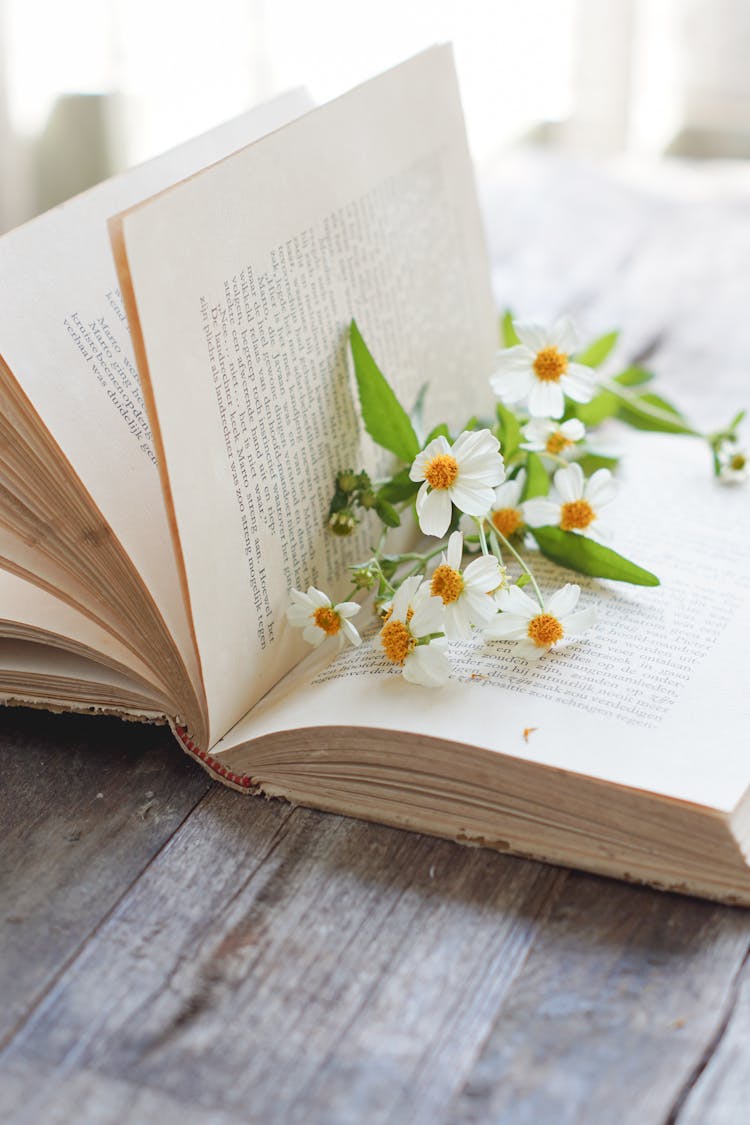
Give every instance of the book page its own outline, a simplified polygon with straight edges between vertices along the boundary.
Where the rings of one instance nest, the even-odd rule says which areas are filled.
[[[144,348],[142,377],[151,389],[186,575],[214,737],[221,736],[299,657],[303,649],[283,628],[288,588],[339,579],[357,545],[325,534],[323,528],[337,469],[373,463],[360,434],[347,359],[348,326],[352,316],[405,403],[411,405],[422,382],[430,380],[430,411],[461,411],[467,379],[483,391],[496,343],[496,326],[484,242],[450,48],[435,48],[351,92],[122,217],[114,235],[123,257],[121,275],[131,284]]]
[[[181,591],[151,438],[106,226],[109,215],[150,195],[291,119],[310,106],[302,92],[285,96],[141,166],[102,184],[0,238],[0,354],[124,547],[155,600],[195,683],[199,675]],[[182,438],[190,445],[189,431]]]
[[[371,727],[443,738],[726,811],[732,811],[750,785],[750,756],[747,751],[750,705],[746,687],[747,639],[750,634],[750,507],[746,488],[720,485],[712,476],[706,446],[691,438],[618,433],[624,453],[620,493],[612,512],[616,549],[657,573],[663,585],[654,589],[583,578],[543,560],[534,569],[547,593],[570,580],[582,585],[581,605],[597,605],[598,626],[577,643],[530,664],[513,656],[512,642],[452,644],[453,675],[445,689],[431,690],[408,684],[380,653],[376,631],[360,649],[314,654],[261,702],[212,752],[233,768],[254,773],[251,740],[272,732],[319,725]]]
[[[151,690],[154,699],[161,702],[162,709],[166,709],[167,693],[165,685],[159,683],[144,663],[119,641],[85,615],[33,583],[13,574],[0,570],[0,637],[9,639],[36,640],[94,660],[101,657],[101,662],[140,681],[142,688],[147,685]]]

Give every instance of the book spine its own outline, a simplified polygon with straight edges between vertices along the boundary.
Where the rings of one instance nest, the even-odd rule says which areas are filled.
[[[186,751],[203,765],[211,774],[226,784],[244,791],[259,791],[259,786],[250,776],[237,774],[229,770],[207,752],[200,749],[191,739],[186,728],[174,725],[174,730]]]

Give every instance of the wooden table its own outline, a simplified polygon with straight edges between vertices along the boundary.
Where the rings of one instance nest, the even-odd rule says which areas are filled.
[[[15,1123],[316,1123],[383,1122],[467,1125],[471,1122],[738,1125],[750,1121],[750,913],[263,800],[247,799],[211,783],[163,729],[96,719],[11,710],[2,716],[0,887],[0,1120]],[[746,172],[659,173],[642,183],[528,157],[486,177],[497,294],[526,312],[571,309],[595,329],[622,322],[629,355],[644,351],[696,401],[719,368],[746,380],[750,365],[750,210]],[[721,422],[735,403],[719,400],[705,407]]]

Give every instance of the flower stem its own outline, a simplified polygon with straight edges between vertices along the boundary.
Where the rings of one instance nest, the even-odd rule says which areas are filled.
[[[626,403],[633,406],[640,412],[656,420],[675,426],[683,425],[693,436],[704,437],[708,436],[685,424],[683,420],[679,414],[675,414],[644,401],[643,397],[615,381],[606,377],[599,376],[599,385]]]
[[[478,527],[479,537],[482,553],[484,556],[488,556],[489,552],[487,542],[486,534],[484,528],[484,518],[476,518],[476,522]]]
[[[522,557],[503,534],[493,528],[490,533],[492,537],[496,537],[518,562],[522,569],[527,575],[541,609],[544,610],[544,600],[537,582],[531,569]]]

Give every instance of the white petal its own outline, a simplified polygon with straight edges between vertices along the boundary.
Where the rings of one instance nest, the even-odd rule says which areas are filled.
[[[560,505],[543,497],[535,497],[524,502],[521,507],[524,520],[530,527],[558,526],[561,518],[561,510]]]
[[[405,579],[398,588],[394,596],[392,603],[392,618],[405,622],[408,610],[422,582],[420,576],[412,576]]]
[[[489,381],[493,393],[504,402],[512,403],[522,400],[530,391],[534,378],[531,367],[526,369],[502,373],[491,376]]]
[[[603,468],[594,472],[586,483],[584,495],[590,502],[593,508],[597,510],[609,503],[616,497],[617,488],[611,472],[607,469]]]
[[[546,418],[532,418],[524,428],[523,433],[526,438],[530,441],[541,443],[541,448],[545,447],[548,436],[555,429],[555,425]]]
[[[342,603],[338,603],[334,608],[341,618],[349,618],[355,616],[361,608],[358,602],[344,602]]]
[[[586,528],[577,533],[598,541],[605,542],[612,537],[612,528],[607,524],[602,522],[599,518],[597,518]]]
[[[470,589],[474,588],[485,594],[495,589],[501,581],[500,563],[493,557],[487,555],[472,561],[466,568],[463,575],[465,586]]]
[[[503,640],[518,640],[526,638],[528,634],[528,620],[516,614],[498,613],[486,626],[483,631],[483,635],[488,639]]]
[[[359,633],[355,627],[350,621],[343,619],[341,623],[342,632],[354,647],[358,647],[362,644],[362,639]]]
[[[420,645],[405,659],[403,669],[403,676],[409,682],[429,687],[439,687],[447,683],[450,673],[450,664],[444,646],[438,641],[433,641],[426,645]]]
[[[529,399],[529,411],[533,416],[558,418],[564,413],[564,395],[560,385],[556,382],[549,381],[545,382],[536,380],[530,392]]]
[[[327,607],[327,608],[331,607],[331,602],[328,596],[322,591],[310,585],[307,592],[307,596],[312,604],[317,608]]]
[[[513,325],[517,335],[522,344],[536,353],[551,345],[550,331],[540,322],[532,321],[514,321]]]
[[[478,533],[478,527],[473,517],[462,515],[459,521],[459,529],[464,536],[464,551],[468,553],[476,553],[480,548],[480,544],[476,541],[468,543],[466,541],[467,536],[477,537]]]
[[[470,620],[464,596],[457,601],[445,606],[445,634],[451,640],[469,640],[471,636]]]
[[[577,442],[581,440],[585,435],[586,431],[583,422],[576,418],[571,418],[560,425],[559,429],[563,436],[570,441]]]
[[[325,632],[316,625],[310,624],[303,630],[303,638],[314,647],[318,647],[326,637]]]
[[[308,612],[312,609],[316,608],[316,603],[314,603],[308,595],[294,588],[290,590],[289,597],[290,605],[295,606],[304,607]]]
[[[566,373],[561,378],[560,383],[564,393],[576,402],[585,403],[589,402],[593,396],[596,385],[596,377],[592,369],[579,364],[569,363]]]
[[[571,636],[577,636],[594,626],[596,624],[597,616],[596,609],[592,606],[566,617],[561,623],[564,633],[564,637]]]
[[[570,316],[564,315],[557,320],[550,334],[550,341],[558,350],[566,355],[576,351],[579,347],[580,339],[579,333],[575,324]]]
[[[429,596],[419,600],[414,609],[414,614],[410,623],[410,630],[415,637],[422,637],[434,633],[444,632],[444,605],[441,598],[436,596]]]
[[[506,481],[495,489],[492,509],[497,510],[517,507],[526,479],[526,470],[522,469],[514,479]]]
[[[423,492],[421,488],[417,496],[417,512],[420,528],[424,534],[441,538],[447,530],[450,523],[452,511],[451,498],[448,491],[443,489]]]
[[[580,594],[580,587],[576,584],[567,584],[559,590],[555,592],[547,602],[546,611],[557,618],[562,621],[563,616],[572,612],[578,602]]]
[[[574,463],[566,468],[561,469],[556,472],[554,478],[554,486],[563,503],[568,503],[582,498],[584,493],[584,476],[579,464]]]
[[[505,593],[499,603],[503,611],[523,617],[527,622],[540,612],[538,603],[517,586],[512,586]]]
[[[486,624],[497,615],[497,607],[492,596],[485,592],[466,590],[460,599],[465,605],[467,615],[472,624]]]
[[[491,508],[494,498],[494,492],[491,486],[485,485],[463,485],[460,476],[448,491],[450,498],[463,513],[474,516],[484,516]],[[450,522],[450,512],[444,528],[442,532],[432,532],[432,534],[440,535],[444,534]],[[422,520],[420,518],[420,526],[425,530]]]
[[[496,453],[499,449],[499,440],[486,427],[478,430],[466,430],[461,433],[454,444],[452,452],[457,459],[461,460],[465,457],[472,456],[478,453]]]
[[[462,531],[458,530],[453,532],[449,538],[446,551],[443,557],[448,566],[455,570],[459,571],[463,553],[463,536]]]
[[[510,348],[500,350],[496,354],[493,367],[493,374],[504,374],[510,371],[532,367],[535,357],[535,350],[522,345],[517,345]]]

